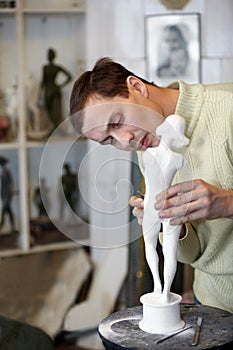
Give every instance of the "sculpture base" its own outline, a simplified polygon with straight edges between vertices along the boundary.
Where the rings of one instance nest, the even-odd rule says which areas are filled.
[[[220,350],[233,349],[233,334],[232,330],[233,318],[233,314],[218,308],[202,305],[187,305],[181,304],[180,308],[181,312],[181,316],[184,321],[186,326],[193,326],[193,327],[173,337],[169,338],[165,341],[158,344],[156,343],[165,336],[161,334],[153,334],[147,333],[139,328],[139,323],[142,319],[142,306],[138,306],[121,310],[111,314],[101,321],[98,330],[106,350],[163,350],[179,350],[183,349],[188,350],[193,350],[192,342],[194,337],[197,319],[200,315],[204,320],[200,336],[199,344],[195,349],[209,349]]]
[[[180,312],[180,308],[181,296],[177,294],[173,293],[169,293],[169,303],[164,303],[163,296],[153,293],[148,293],[141,296],[140,300],[143,305],[143,319],[139,323],[139,328],[144,331],[153,334],[165,334],[174,332],[184,327],[185,323],[181,318]]]

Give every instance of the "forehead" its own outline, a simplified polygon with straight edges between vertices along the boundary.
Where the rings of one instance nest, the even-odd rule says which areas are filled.
[[[82,132],[85,134],[90,130],[98,128],[98,129],[106,125],[108,121],[109,117],[113,112],[114,108],[115,108],[113,103],[114,99],[111,99],[98,96],[91,96],[85,105],[85,109],[83,111],[83,123]]]

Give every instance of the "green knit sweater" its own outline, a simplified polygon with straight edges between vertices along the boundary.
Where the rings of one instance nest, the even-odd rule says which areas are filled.
[[[179,80],[168,87],[179,89],[180,93],[175,113],[183,117],[186,121],[186,135],[190,141],[188,147],[182,151],[188,162],[186,167],[177,173],[174,182],[180,182],[192,179],[201,179],[218,187],[233,190],[233,83],[217,84],[208,85],[196,84],[189,85]],[[203,304],[217,307],[233,313],[233,219],[221,219],[211,220],[199,220],[186,225],[186,236],[179,241],[177,256],[178,261],[190,264],[195,268],[194,292],[198,300]],[[139,154],[139,163],[141,159]]]

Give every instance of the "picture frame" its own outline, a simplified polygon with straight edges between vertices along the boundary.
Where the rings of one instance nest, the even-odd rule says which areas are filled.
[[[176,13],[172,14],[149,15],[145,16],[145,44],[146,72],[147,80],[153,82],[157,85],[162,86],[166,86],[173,81],[178,80],[182,80],[187,83],[197,83],[201,82],[201,51],[200,28],[200,13]]]

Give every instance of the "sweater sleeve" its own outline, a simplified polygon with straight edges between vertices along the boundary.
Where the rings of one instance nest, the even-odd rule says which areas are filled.
[[[181,239],[179,240],[178,244],[177,255],[177,259],[179,262],[191,264],[197,259],[200,253],[201,249],[200,242],[197,235],[195,230],[192,224],[186,224],[186,232],[185,236]]]
[[[180,239],[178,243],[177,254],[177,261],[181,262],[182,263],[192,264],[199,257],[200,251],[200,243],[194,229],[191,224],[186,224],[186,232],[185,236],[181,239]],[[162,246],[163,244],[163,232],[160,232],[159,236],[159,240]]]

